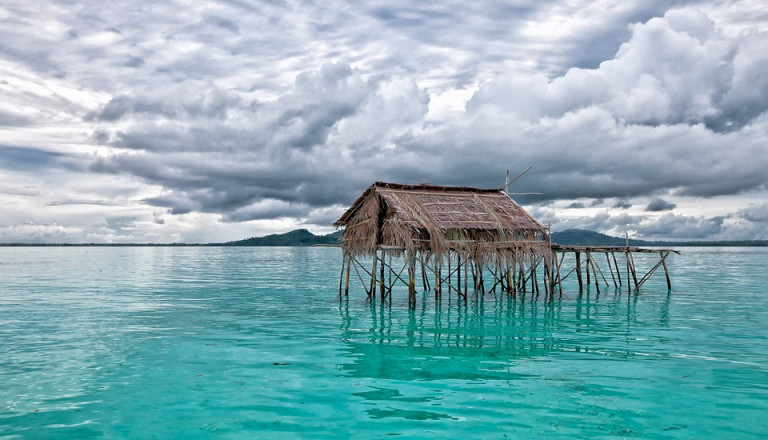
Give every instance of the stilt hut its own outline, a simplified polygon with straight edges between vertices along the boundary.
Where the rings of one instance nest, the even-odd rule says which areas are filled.
[[[547,228],[529,214],[500,188],[489,189],[427,185],[414,185],[374,182],[333,225],[343,227],[342,244],[344,260],[340,282],[340,294],[346,264],[346,293],[348,289],[351,263],[366,287],[358,267],[364,270],[371,278],[367,292],[374,297],[378,283],[383,301],[393,284],[385,285],[385,271],[409,286],[409,298],[415,301],[416,267],[420,266],[425,290],[431,289],[430,283],[433,278],[435,294],[439,294],[445,285],[466,298],[470,275],[474,290],[485,289],[483,273],[492,273],[494,290],[498,285],[512,293],[525,279],[525,274],[543,262],[547,271],[551,269],[551,250]],[[398,258],[403,258],[408,269],[408,281],[402,279],[391,264],[393,254]],[[371,271],[359,263],[360,257],[373,258]],[[535,273],[528,279],[535,280]],[[464,282],[462,289],[462,269]]]

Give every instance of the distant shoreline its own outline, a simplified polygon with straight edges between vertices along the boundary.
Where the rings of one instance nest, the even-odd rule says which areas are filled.
[[[242,240],[222,243],[0,243],[0,247],[309,247],[319,245],[335,245],[340,243],[341,231],[326,235],[316,235],[305,229],[299,229],[282,234],[273,234],[261,237],[254,237]],[[608,246],[626,246],[626,239],[615,237],[592,231],[575,229],[552,233],[552,242],[561,245]],[[768,240],[735,240],[713,241],[709,240],[691,241],[657,241],[629,239],[629,246],[638,247],[768,247]]]

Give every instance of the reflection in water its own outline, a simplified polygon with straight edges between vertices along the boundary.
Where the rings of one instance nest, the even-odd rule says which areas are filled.
[[[340,303],[341,337],[353,362],[342,365],[342,371],[354,377],[370,377],[403,380],[491,380],[512,381],[532,376],[530,372],[515,371],[515,365],[521,361],[549,359],[561,353],[598,354],[622,358],[638,356],[630,347],[627,339],[633,326],[641,325],[650,318],[657,325],[665,326],[669,319],[669,296],[640,315],[637,311],[639,296],[620,292],[596,294],[588,290],[570,299],[551,301],[523,296],[493,295],[479,296],[466,302],[447,297],[433,301],[425,293],[418,309],[399,308],[373,301],[366,305],[365,312],[351,311],[347,300]]]

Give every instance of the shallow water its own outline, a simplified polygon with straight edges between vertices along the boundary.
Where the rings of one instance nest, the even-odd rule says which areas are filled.
[[[82,439],[91,438],[338,438],[353,437],[614,438],[672,439],[695,438],[765,438],[768,434],[768,316],[766,248],[687,248],[669,260],[673,289],[668,292],[663,275],[655,274],[638,295],[603,286],[599,295],[593,287],[580,294],[573,284],[566,285],[562,298],[552,302],[528,294],[511,297],[501,294],[472,297],[466,304],[452,296],[420,295],[415,311],[408,308],[404,291],[396,292],[391,305],[367,301],[361,288],[351,290],[349,299],[338,301],[340,250],[329,248],[96,247],[0,248],[0,438]],[[651,260],[640,260],[639,266],[653,266]]]

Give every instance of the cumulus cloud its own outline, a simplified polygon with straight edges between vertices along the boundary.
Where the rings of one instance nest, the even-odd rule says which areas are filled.
[[[153,206],[165,206],[175,213],[198,211],[220,213],[229,221],[255,220],[271,215],[300,217],[316,207],[347,201],[383,167],[375,162],[399,151],[394,139],[405,135],[413,124],[419,123],[427,112],[428,94],[408,80],[365,81],[346,64],[326,64],[319,69],[299,74],[294,91],[269,102],[250,102],[230,97],[223,91],[190,85],[174,86],[172,91],[155,96],[145,93],[132,98],[120,97],[119,112],[113,110],[113,99],[93,117],[100,121],[120,119],[129,122],[127,128],[110,132],[111,145],[125,151],[112,156],[97,158],[92,165],[94,171],[129,173],[165,187],[167,193],[145,200]],[[196,116],[181,119],[180,114]]]
[[[651,238],[702,239],[716,235],[722,231],[724,221],[724,217],[719,216],[711,218],[706,218],[693,216],[679,215],[671,213],[667,213],[654,222],[638,226],[637,231],[641,236]]]

